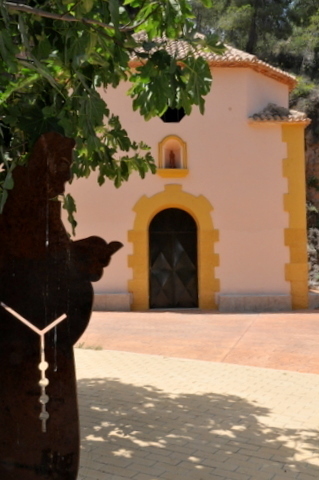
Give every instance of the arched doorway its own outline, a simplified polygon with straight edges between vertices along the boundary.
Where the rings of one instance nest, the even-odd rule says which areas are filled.
[[[150,308],[194,308],[198,307],[197,240],[197,226],[195,221],[190,214],[183,210],[176,208],[168,208],[158,213],[151,222],[149,228],[149,278]]]
[[[149,227],[152,220],[157,213],[170,208],[178,208],[189,213],[196,220],[198,243],[197,241],[198,255],[198,300],[199,308],[204,310],[217,309],[216,295],[220,290],[220,283],[214,272],[219,263],[219,254],[215,252],[215,246],[219,239],[219,231],[213,225],[211,213],[213,209],[212,205],[203,195],[195,196],[182,190],[182,186],[177,184],[169,184],[164,186],[164,190],[150,196],[142,195],[133,208],[135,215],[133,229],[128,232],[128,239],[132,244],[132,254],[128,256],[128,265],[132,270],[132,278],[128,280],[128,290],[132,296],[132,311],[144,311],[149,309],[149,270]]]

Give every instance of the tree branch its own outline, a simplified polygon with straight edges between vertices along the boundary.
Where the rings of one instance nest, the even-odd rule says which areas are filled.
[[[12,2],[4,2],[4,6],[10,11],[19,11],[43,17],[48,18],[70,22],[78,22],[90,25],[100,26],[100,27],[108,29],[114,29],[113,25],[106,24],[97,20],[93,20],[84,18],[77,18],[73,16],[66,14],[57,14],[49,12],[23,4],[16,3]]]
[[[84,18],[79,18],[66,14],[58,14],[46,11],[23,4],[12,2],[4,2],[4,6],[10,11],[18,11],[27,13],[43,17],[48,18],[70,22],[77,22],[82,23],[88,25],[98,26],[105,29],[114,30],[114,25],[106,24],[97,20],[90,19]],[[130,26],[127,25],[118,29],[122,32],[127,32],[132,31],[144,23],[150,15],[142,21],[134,25]]]

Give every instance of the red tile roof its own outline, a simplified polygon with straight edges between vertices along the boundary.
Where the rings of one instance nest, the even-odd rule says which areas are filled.
[[[193,50],[196,56],[200,56],[207,60],[207,61],[211,67],[221,67],[234,68],[243,67],[250,68],[257,72],[274,79],[287,85],[291,91],[295,86],[297,82],[296,78],[292,75],[268,64],[255,56],[242,51],[228,45],[225,45],[225,52],[221,55],[216,54],[211,52],[206,49],[198,47],[197,50]],[[179,61],[186,57],[190,50],[189,44],[183,40],[165,40],[157,38],[154,42],[164,42],[164,46],[170,55],[175,56]],[[143,61],[136,56],[131,59],[131,66],[136,66]],[[134,37],[139,41],[147,40],[146,36],[142,31]]]

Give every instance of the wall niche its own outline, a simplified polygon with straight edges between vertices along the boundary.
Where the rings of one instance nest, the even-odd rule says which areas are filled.
[[[180,137],[171,135],[164,138],[159,144],[159,151],[158,166],[157,173],[162,176],[167,177],[179,177],[184,176],[188,174],[187,157],[187,147],[186,143]]]

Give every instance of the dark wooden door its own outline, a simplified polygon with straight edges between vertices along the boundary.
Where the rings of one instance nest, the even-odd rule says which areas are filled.
[[[150,225],[149,230],[150,274],[149,273],[150,291],[150,308],[194,308],[198,307],[197,250],[197,227],[195,221],[188,213],[183,210],[175,208],[169,208],[158,213],[153,219]]]

